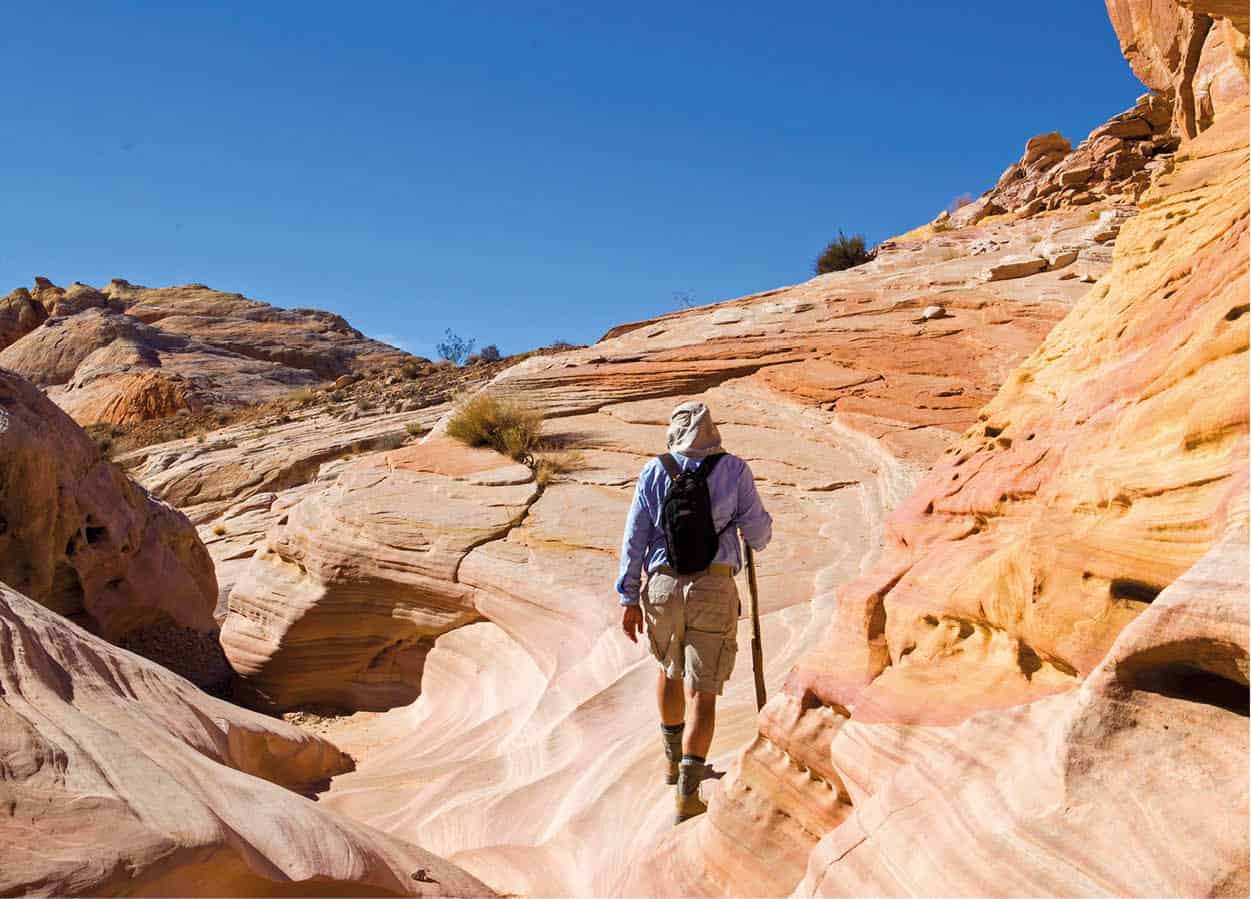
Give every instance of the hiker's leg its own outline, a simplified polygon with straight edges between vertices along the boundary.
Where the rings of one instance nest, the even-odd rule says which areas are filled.
[[[690,720],[684,736],[683,751],[684,755],[706,759],[712,742],[715,727],[717,694],[695,689],[691,689]]]
[[[668,677],[663,667],[658,670],[657,700],[661,724],[667,726],[676,726],[684,724],[686,707],[683,689],[683,682],[680,678],[675,680]]]

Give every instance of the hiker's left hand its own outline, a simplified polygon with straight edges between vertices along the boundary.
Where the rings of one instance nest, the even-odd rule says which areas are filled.
[[[628,638],[633,642],[637,643],[639,634],[643,633],[643,619],[641,607],[637,605],[623,606],[622,628]]]

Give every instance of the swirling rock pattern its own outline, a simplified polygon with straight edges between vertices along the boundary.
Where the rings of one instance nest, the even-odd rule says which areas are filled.
[[[351,760],[330,744],[296,728],[205,695],[184,679],[99,639],[0,584],[0,803],[6,811],[0,822],[0,893],[7,895],[403,895],[490,896],[486,886],[441,859],[325,809],[296,792],[320,789],[329,778],[351,769]]]
[[[892,519],[879,565],[841,591],[827,636],[798,664],[761,719],[760,735],[726,780],[708,816],[658,848],[647,892],[798,892],[828,895],[1136,892],[1150,894],[1237,893],[1246,889],[1245,664],[1246,570],[1207,577],[1246,550],[1247,440],[1247,123],[1245,102],[1178,150],[1175,169],[1159,178],[1119,237],[1112,269],[1017,371]],[[1113,871],[1105,841],[1115,834],[1116,857],[1136,860]],[[977,858],[942,840],[957,833]],[[1177,619],[1186,619],[1189,636],[1170,636]],[[1158,775],[1157,753],[1168,755],[1168,778]],[[757,853],[733,853],[746,840]],[[1184,612],[1168,600],[1185,594]]]

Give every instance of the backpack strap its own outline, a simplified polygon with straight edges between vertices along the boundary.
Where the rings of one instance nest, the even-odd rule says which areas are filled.
[[[726,454],[724,453],[717,454],[708,456],[703,459],[697,469],[697,472],[701,477],[706,478],[710,475],[717,464]]]
[[[657,457],[668,474],[671,480],[676,481],[682,473],[682,469],[672,455],[666,453]]]

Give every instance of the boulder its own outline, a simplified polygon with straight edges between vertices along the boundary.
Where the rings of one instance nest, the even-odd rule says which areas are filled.
[[[185,679],[99,639],[0,584],[0,793],[6,810],[0,825],[5,864],[0,865],[0,893],[7,895],[404,895],[487,896],[491,890],[458,868],[418,848],[336,814],[300,794],[323,788],[329,779],[351,769],[352,761],[328,742],[296,728],[205,695]]]
[[[217,626],[212,616],[217,594],[212,561],[186,517],[148,494],[108,461],[89,437],[35,387],[13,373],[0,369],[0,564],[0,580],[113,643],[140,640],[152,657],[204,685],[220,684],[229,673],[217,644]]]
[[[980,278],[985,281],[993,281],[1006,280],[1024,277],[1043,271],[1047,266],[1046,259],[1030,255],[1015,255],[1002,258],[984,269]]]

